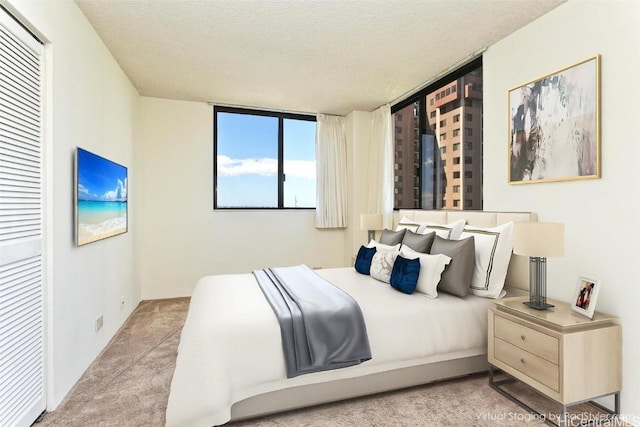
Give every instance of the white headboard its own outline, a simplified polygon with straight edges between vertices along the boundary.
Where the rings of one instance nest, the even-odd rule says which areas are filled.
[[[515,222],[537,222],[537,214],[530,212],[501,212],[481,211],[447,210],[399,210],[395,219],[395,225],[404,216],[416,222],[424,222],[426,221],[444,224],[450,223],[461,219],[465,219],[469,225],[480,227],[492,227],[512,221]],[[514,293],[521,293],[529,290],[529,261],[527,257],[516,255],[512,255],[506,279],[505,287],[511,288]]]

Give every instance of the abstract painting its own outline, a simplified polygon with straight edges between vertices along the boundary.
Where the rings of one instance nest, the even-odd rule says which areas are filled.
[[[509,183],[514,184],[600,178],[600,135],[599,84],[600,56],[590,58],[510,90],[509,96]]]

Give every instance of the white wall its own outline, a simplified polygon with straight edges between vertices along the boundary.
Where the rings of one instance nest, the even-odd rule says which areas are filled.
[[[367,243],[367,231],[360,230],[360,213],[367,213],[367,203],[368,187],[367,183],[368,159],[368,148],[371,138],[372,112],[354,111],[347,115],[345,119],[345,127],[347,147],[348,182],[348,226],[346,231],[345,244],[344,265],[352,265],[356,254],[360,246]]]
[[[8,8],[22,16],[24,22],[47,40],[46,53],[46,111],[45,166],[47,241],[47,279],[45,283],[47,296],[48,372],[48,411],[55,408],[123,323],[140,300],[140,291],[133,281],[133,257],[135,221],[131,221],[135,214],[137,192],[135,187],[128,192],[132,201],[129,205],[130,233],[78,248],[73,244],[73,155],[75,147],[79,146],[109,158],[134,170],[133,157],[134,124],[139,96],[74,2],[58,1],[1,0]],[[94,330],[95,320],[101,313],[104,317],[104,327],[97,334]],[[119,308],[120,295],[126,297],[125,309]]]
[[[640,146],[637,135],[639,88],[637,76],[640,65],[640,2],[625,1],[609,2],[572,0],[489,48],[484,56],[484,205],[486,210],[531,210],[538,213],[540,222],[565,222],[566,245],[564,258],[550,259],[548,270],[549,296],[569,301],[579,275],[589,275],[602,280],[602,288],[597,303],[597,309],[620,316],[623,333],[623,370],[622,411],[636,423],[640,421],[640,349],[636,325],[640,323],[638,272],[640,257],[640,176],[637,172],[640,164]],[[507,91],[512,88],[596,54],[601,54],[601,119],[602,179],[593,180],[509,186],[507,182]]]
[[[304,263],[313,267],[334,267],[343,265],[345,230],[319,230],[314,227],[315,210],[233,210],[229,211],[213,210],[213,108],[207,104],[142,97],[140,107],[140,139],[136,147],[137,178],[140,184],[137,239],[136,259],[139,266],[137,277],[142,286],[144,299],[164,298],[190,295],[199,278],[205,275],[227,273],[247,273],[256,268],[291,265]]]

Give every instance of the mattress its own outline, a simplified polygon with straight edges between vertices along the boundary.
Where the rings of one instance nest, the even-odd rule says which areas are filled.
[[[331,371],[319,372],[287,379],[278,322],[252,274],[207,276],[201,279],[195,289],[181,338],[167,409],[167,426],[205,426],[220,425],[229,421],[233,404],[249,397],[286,388],[360,376],[444,360],[485,354],[487,342],[487,310],[492,300],[470,295],[464,299],[442,293],[435,300],[419,293],[408,295],[396,291],[387,284],[357,273],[353,268],[316,270],[319,275],[351,295],[359,304],[364,316],[373,359],[359,365]]]

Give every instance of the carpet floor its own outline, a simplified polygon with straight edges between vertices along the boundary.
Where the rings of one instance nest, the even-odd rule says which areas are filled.
[[[87,370],[68,395],[55,411],[46,414],[36,427],[47,426],[162,427],[165,423],[165,413],[180,335],[186,317],[189,301],[188,297],[162,300],[143,301],[104,350]],[[230,427],[254,426],[259,427],[304,426],[310,427],[393,426],[534,426],[545,425],[540,418],[529,414],[514,403],[489,387],[486,373],[421,386],[272,415],[260,418],[229,423]],[[505,386],[534,408],[554,419],[562,408],[518,383]],[[601,415],[593,405],[584,404],[573,408],[574,420]]]

